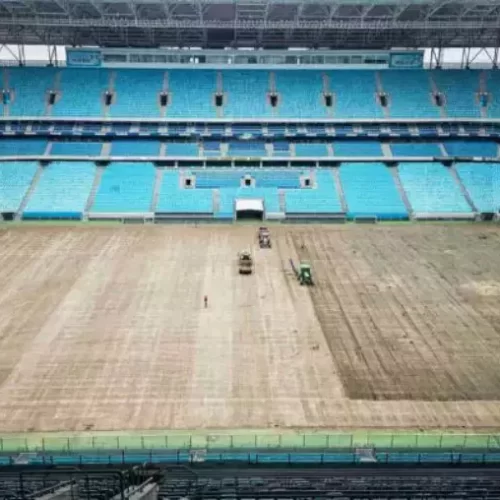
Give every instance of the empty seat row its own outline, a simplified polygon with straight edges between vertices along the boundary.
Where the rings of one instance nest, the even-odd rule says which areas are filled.
[[[150,162],[113,162],[99,171],[93,162],[54,161],[43,167],[36,162],[0,162],[0,213],[16,213],[26,197],[23,215],[27,218],[36,218],[51,214],[61,217],[81,217],[87,207],[91,213],[146,213],[153,209],[155,185],[158,193],[157,211],[180,213],[212,213],[219,193],[219,214],[230,214],[235,197],[264,199],[267,209],[274,212],[284,211],[288,213],[327,213],[346,212],[353,217],[374,215],[379,218],[407,218],[409,210],[419,214],[470,214],[474,211],[485,212],[498,212],[500,208],[500,163],[459,163],[452,167],[430,162],[400,162],[397,167],[389,167],[381,163],[343,163],[337,171],[333,169],[158,169]],[[345,200],[345,207],[341,202],[341,194]]]
[[[463,156],[499,157],[499,151],[497,142],[482,140],[447,140],[438,142],[426,141],[400,142],[386,142],[384,151],[384,144],[376,140],[349,140],[328,142],[299,142],[277,141],[270,143],[255,141],[235,141],[228,143],[222,143],[215,141],[206,141],[201,144],[194,142],[162,142],[155,140],[140,139],[136,140],[132,139],[115,140],[109,143],[109,148],[101,141],[48,141],[44,139],[25,138],[13,139],[0,139],[0,156],[50,155],[75,156],[180,156],[189,157],[205,156],[256,157],[280,156],[311,157],[379,157],[391,154],[395,157],[403,157],[407,156],[418,157]]]
[[[451,70],[435,71],[413,70],[340,70],[334,71],[302,70],[251,70],[229,69],[218,71],[194,69],[157,70],[152,69],[47,68],[8,68],[4,82],[10,92],[3,104],[10,116],[98,116],[125,117],[210,118],[222,117],[233,118],[379,118],[390,117],[399,118],[478,117],[485,116],[494,118],[500,116],[500,97],[497,92],[499,77],[494,71],[473,71]],[[436,94],[442,97],[436,101]]]

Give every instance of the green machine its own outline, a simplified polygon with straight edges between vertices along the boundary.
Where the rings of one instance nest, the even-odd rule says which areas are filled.
[[[311,266],[310,263],[304,261],[300,261],[298,267],[295,266],[293,261],[294,260],[290,259],[291,266],[298,280],[301,285],[306,285],[311,286],[314,284],[312,278]]]

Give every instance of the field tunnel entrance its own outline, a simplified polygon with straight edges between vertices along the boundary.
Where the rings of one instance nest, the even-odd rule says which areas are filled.
[[[240,199],[235,201],[235,211],[237,220],[264,220],[264,205],[262,199]]]

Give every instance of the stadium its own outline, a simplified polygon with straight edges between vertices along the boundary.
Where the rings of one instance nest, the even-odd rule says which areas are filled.
[[[491,0],[351,1],[337,0],[184,0],[9,0],[0,3],[0,57],[2,61],[0,136],[0,499],[355,498],[499,498],[500,432],[500,233],[500,75],[499,71],[500,3]],[[46,48],[46,59],[30,60],[28,47]]]

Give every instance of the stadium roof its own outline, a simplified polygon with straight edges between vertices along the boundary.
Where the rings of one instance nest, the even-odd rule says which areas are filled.
[[[0,40],[6,44],[43,44],[85,46],[142,47],[201,47],[208,48],[241,47],[283,48],[292,47],[303,47],[341,49],[383,49],[398,47],[498,47],[500,43],[500,2],[496,0],[415,0],[411,1],[399,0],[245,0],[1,0],[0,5]]]

